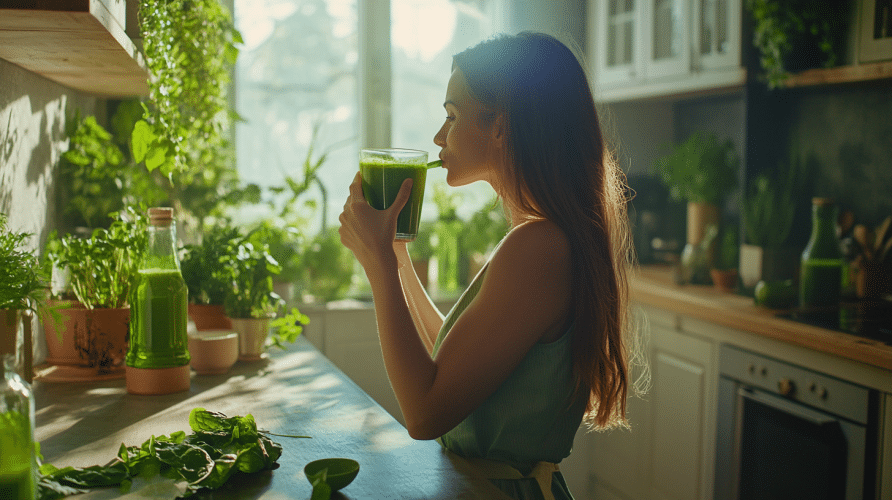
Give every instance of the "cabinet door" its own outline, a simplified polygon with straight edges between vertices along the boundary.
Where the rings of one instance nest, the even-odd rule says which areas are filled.
[[[684,75],[690,71],[690,40],[689,33],[691,6],[690,0],[646,0],[643,7],[646,20],[644,34],[645,66],[648,79],[672,76]]]
[[[658,499],[688,500],[708,497],[711,492],[704,477],[704,454],[707,405],[715,386],[711,381],[714,365],[712,343],[662,326],[654,325],[652,330],[654,349],[651,360],[653,381],[651,417],[652,425],[650,448],[651,488],[650,498]]]
[[[645,0],[595,0],[590,21],[596,28],[595,44],[592,48],[595,62],[595,79],[599,84],[629,82],[641,77],[640,43],[642,38],[641,27],[641,6]]]
[[[740,65],[741,15],[741,0],[694,0],[694,10],[693,19],[696,26],[693,31],[694,57],[693,65],[696,70],[717,68],[736,67]]]

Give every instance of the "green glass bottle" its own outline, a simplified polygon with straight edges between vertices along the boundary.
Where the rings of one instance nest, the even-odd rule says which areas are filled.
[[[835,230],[836,210],[832,200],[825,198],[813,198],[812,234],[802,255],[800,273],[800,306],[807,309],[837,307],[840,299],[843,265],[843,260]]]
[[[176,250],[176,226],[169,208],[149,208],[148,246],[139,269],[137,282],[131,292],[131,314],[129,347],[126,359],[126,366],[144,369],[157,369],[187,366],[190,361],[187,332],[188,314],[188,290],[182,277]]]
[[[0,395],[0,499],[21,500],[31,500],[35,499],[36,462],[33,433],[35,418],[35,407],[30,385],[18,375],[15,369],[15,355],[6,353],[3,357],[3,368]]]

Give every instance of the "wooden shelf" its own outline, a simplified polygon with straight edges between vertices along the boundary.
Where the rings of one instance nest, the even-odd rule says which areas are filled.
[[[801,72],[793,75],[784,82],[784,87],[789,88],[850,83],[886,79],[892,79],[892,60],[882,62],[845,66],[823,69],[814,69]]]
[[[148,72],[142,55],[125,31],[126,5],[124,0],[33,1],[29,2],[0,0],[0,57],[67,87],[95,95],[114,97],[148,95]],[[19,8],[24,4],[31,8]],[[45,7],[51,4],[52,10]]]

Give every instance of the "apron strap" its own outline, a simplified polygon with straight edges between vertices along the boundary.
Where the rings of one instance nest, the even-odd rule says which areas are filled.
[[[539,487],[545,500],[554,500],[551,486],[553,474],[559,470],[558,464],[548,462],[537,462],[530,473],[525,476],[515,468],[503,462],[479,458],[469,458],[461,457],[450,451],[446,450],[452,458],[466,462],[471,467],[471,473],[480,478],[491,479],[518,479],[531,478],[535,480]]]

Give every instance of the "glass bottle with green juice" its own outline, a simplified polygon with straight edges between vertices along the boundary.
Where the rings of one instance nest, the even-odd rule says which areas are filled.
[[[35,419],[35,407],[30,385],[16,373],[15,355],[6,353],[3,357],[3,375],[0,399],[0,500],[32,500],[35,496],[36,463],[33,432]]]
[[[383,210],[389,207],[394,201],[405,179],[412,178],[413,182],[410,197],[398,216],[395,240],[413,241],[417,237],[428,166],[426,152],[408,149],[363,149],[360,153],[360,168],[364,198],[374,209]]]
[[[839,306],[843,268],[843,258],[835,230],[836,210],[832,200],[825,198],[812,198],[812,231],[809,242],[802,254],[800,272],[800,306],[805,309],[824,309]]]
[[[131,313],[129,346],[126,358],[128,392],[143,394],[162,394],[187,390],[189,386],[189,370],[190,356],[188,350],[187,313],[188,291],[180,270],[179,262],[176,252],[176,228],[171,207],[149,208],[148,245],[139,268],[137,281],[130,294]]]

